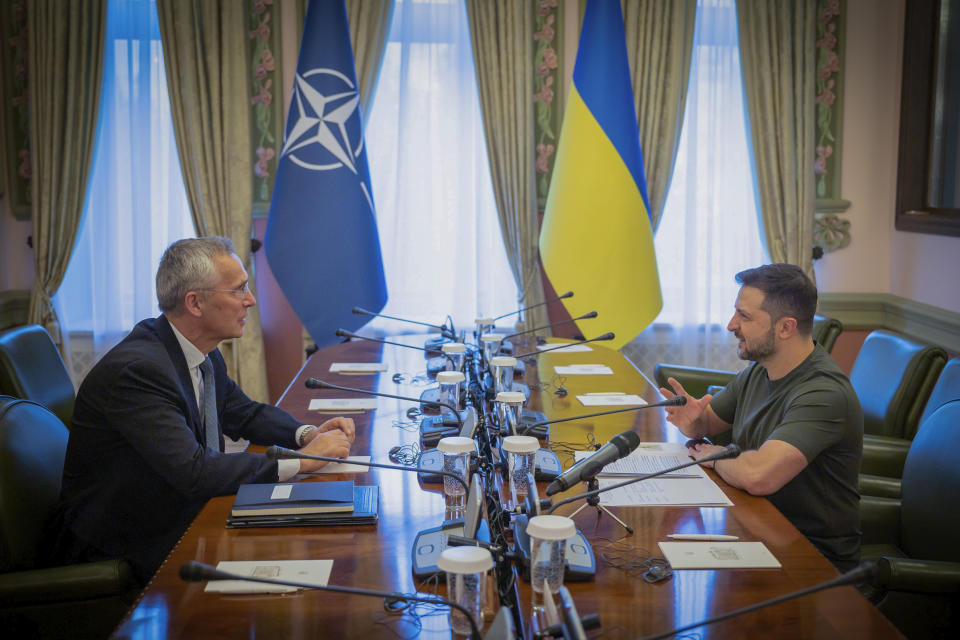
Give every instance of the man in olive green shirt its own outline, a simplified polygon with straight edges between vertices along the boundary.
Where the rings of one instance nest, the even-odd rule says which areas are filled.
[[[732,429],[732,440],[744,450],[738,458],[718,461],[712,467],[727,482],[754,495],[765,496],[841,571],[854,567],[859,559],[859,497],[857,481],[862,449],[863,420],[861,406],[846,376],[823,348],[813,342],[811,334],[817,299],[816,287],[797,266],[785,264],[772,264],[740,272],[736,277],[741,286],[733,317],[727,327],[738,339],[738,357],[754,362],[717,395],[693,399],[674,378],[668,381],[673,390],[660,389],[668,397],[678,393],[687,397],[687,405],[667,409],[668,419],[690,438],[703,439]],[[691,456],[698,460],[720,448],[696,441],[689,448]]]

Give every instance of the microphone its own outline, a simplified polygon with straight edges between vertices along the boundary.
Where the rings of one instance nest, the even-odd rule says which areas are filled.
[[[614,437],[607,443],[592,455],[576,464],[555,479],[546,489],[546,494],[550,496],[567,489],[573,485],[585,479],[592,478],[604,466],[628,455],[640,445],[640,436],[632,431],[626,431]]]
[[[639,476],[605,487],[583,493],[563,500],[549,507],[548,515],[552,513],[561,506],[579,500],[584,499],[618,488],[644,480],[663,475],[695,465],[718,460],[737,457],[742,451],[737,444],[729,444],[721,450],[699,460],[695,460],[651,473]],[[547,508],[549,505],[543,503],[550,502],[546,500],[541,503],[541,508]],[[551,496],[557,491],[551,492],[548,486],[546,493]],[[578,465],[590,460],[595,456],[582,460]]]
[[[330,462],[353,464],[361,466],[409,471],[421,474],[428,474],[454,478],[464,487],[465,493],[469,493],[469,488],[465,480],[455,473],[440,470],[428,469],[398,465],[342,459],[333,457],[311,455],[272,444],[265,452],[267,458],[274,461],[286,459],[307,459]]]
[[[436,325],[419,321],[391,316],[374,312],[358,307],[353,307],[352,313],[361,315],[365,315],[373,317],[380,317],[428,327],[442,330],[447,328],[442,325]]]
[[[477,624],[470,611],[458,603],[443,598],[404,594],[400,593],[334,585],[323,585],[283,580],[278,580],[256,576],[247,576],[223,571],[202,563],[191,561],[180,566],[179,575],[181,579],[187,582],[194,582],[228,580],[237,580],[296,587],[356,595],[363,595],[383,598],[389,602],[421,602],[446,605],[463,613],[470,623],[472,631],[471,637],[475,640],[481,640],[481,635]]]
[[[420,398],[409,397],[396,395],[356,388],[335,385],[319,379],[310,377],[304,383],[307,388],[316,389],[329,389],[359,393],[369,395],[409,401],[420,403]],[[463,421],[458,408],[448,403],[430,400],[430,403],[450,409],[457,421],[461,430],[463,427]]]
[[[875,561],[865,561],[855,568],[837,577],[813,586],[780,596],[721,615],[655,635],[647,636],[640,640],[660,640],[688,630],[722,621],[763,608],[820,591],[835,587],[858,584],[877,577],[879,569]]]
[[[505,336],[504,336],[503,340],[507,340],[514,337],[550,328],[559,325],[578,321],[584,319],[590,319],[598,317],[598,311],[591,311],[581,316],[553,323],[539,327],[526,330]]]
[[[569,291],[553,299],[549,300],[529,306],[528,307],[493,318],[493,322],[508,317],[512,315],[516,315],[528,310],[564,299],[573,297],[573,291]]]
[[[524,435],[530,430],[539,427],[561,422],[574,421],[595,417],[640,410],[654,408],[670,406],[682,406],[686,404],[686,397],[677,395],[672,398],[656,403],[639,405],[570,417],[553,419],[536,422],[528,425],[521,431],[517,435]]]
[[[547,352],[572,346],[573,345],[599,341],[606,341],[613,340],[616,335],[612,332],[607,332],[595,338],[568,343],[565,343],[546,349],[539,350],[514,356],[518,359],[538,355]]]
[[[389,341],[381,339],[359,335],[342,329],[337,329],[335,335],[339,337],[344,337],[352,339],[357,339],[390,345],[408,348],[426,352],[428,349],[424,347]]]

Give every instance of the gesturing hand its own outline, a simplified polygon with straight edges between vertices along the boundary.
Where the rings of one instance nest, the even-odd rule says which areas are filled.
[[[668,421],[675,425],[686,435],[690,437],[699,437],[705,434],[696,432],[697,423],[708,407],[713,395],[707,394],[698,400],[689,394],[677,380],[671,377],[667,379],[673,391],[661,387],[660,392],[668,399],[680,394],[686,398],[686,404],[681,406],[665,407]]]

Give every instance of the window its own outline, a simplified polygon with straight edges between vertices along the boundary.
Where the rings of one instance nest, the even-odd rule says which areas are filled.
[[[462,0],[438,0],[431,2],[398,0],[371,112],[366,124],[365,135],[389,296],[384,314],[438,324],[450,313],[458,329],[470,328],[478,315],[499,315],[518,308],[517,292],[502,243],[490,177],[465,7]],[[413,325],[375,319],[367,328],[392,333],[411,331]]]
[[[101,103],[87,197],[77,243],[57,299],[63,325],[71,335],[72,375],[78,381],[100,356],[120,340],[142,318],[158,315],[154,279],[161,252],[174,240],[194,235],[175,144],[155,1],[140,0],[109,0]]]

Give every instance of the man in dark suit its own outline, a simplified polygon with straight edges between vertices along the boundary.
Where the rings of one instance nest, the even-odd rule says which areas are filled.
[[[278,444],[316,455],[347,457],[355,433],[352,419],[337,417],[319,426],[302,425],[282,409],[250,400],[228,375],[217,345],[225,339],[242,337],[247,310],[256,303],[248,288],[248,276],[229,239],[210,237],[177,241],[164,252],[157,273],[157,294],[162,316],[142,321],[89,372],[78,392],[66,455],[61,496],[55,524],[54,557],[63,563],[125,557],[145,584],[207,501],[212,497],[233,494],[241,484],[286,481],[298,473],[315,470],[324,463],[306,460],[271,461],[256,453],[223,453],[223,435],[247,439],[256,444]]]

